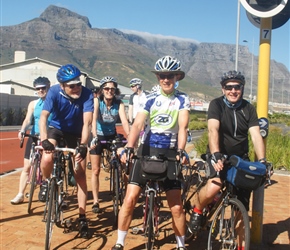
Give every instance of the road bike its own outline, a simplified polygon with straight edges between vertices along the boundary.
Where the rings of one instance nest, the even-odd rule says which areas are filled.
[[[152,250],[155,243],[155,239],[159,237],[160,232],[159,231],[159,225],[161,221],[161,218],[159,214],[160,209],[162,206],[161,196],[163,191],[163,187],[162,183],[167,176],[167,171],[165,175],[152,175],[152,179],[146,177],[146,184],[145,189],[143,195],[145,199],[143,206],[143,223],[141,228],[135,226],[132,230],[133,234],[138,234],[140,231],[146,238],[146,249]],[[181,163],[174,158],[168,158],[163,155],[160,155],[156,158],[166,161],[175,161],[175,167],[178,173],[181,168]],[[133,156],[134,161],[135,160],[140,158],[136,156]]]
[[[41,150],[37,149],[35,149],[35,147],[40,145],[40,139],[39,135],[34,135],[23,133],[21,134],[20,147],[21,149],[23,146],[25,136],[33,139],[33,141],[31,145],[29,161],[30,161],[30,169],[29,176],[27,182],[30,186],[29,193],[25,194],[26,198],[28,198],[28,210],[27,210],[29,214],[32,212],[31,209],[33,198],[34,192],[37,186],[42,184],[42,175],[40,167],[40,163],[42,154],[41,155]]]
[[[51,241],[52,240],[53,226],[55,224],[59,227],[64,226],[63,211],[68,208],[65,200],[68,194],[67,188],[68,184],[67,175],[67,162],[74,164],[73,157],[76,153],[76,149],[69,148],[55,147],[54,152],[54,161],[53,168],[51,176],[47,181],[47,193],[45,206],[44,211],[43,220],[46,224],[45,250],[50,249]],[[39,150],[44,150],[41,146],[34,147]],[[79,166],[75,163],[75,170]]]
[[[242,202],[238,200],[235,194],[235,188],[231,183],[224,181],[222,189],[216,196],[213,202],[204,208],[203,213],[203,220],[201,230],[209,230],[207,249],[238,249],[238,247],[243,247],[243,249],[248,250],[250,246],[250,226],[248,213]],[[187,224],[185,241],[188,242],[197,237],[199,232],[193,232],[190,228],[189,222],[194,206],[192,200],[199,191],[206,183],[208,179],[207,168],[207,162],[199,161],[192,166],[186,166],[183,170],[183,191],[182,195],[184,211],[185,211]],[[268,163],[267,170],[268,185],[270,183],[271,169],[272,165]]]
[[[108,150],[105,154],[106,159],[102,162],[108,162],[110,166],[109,173],[110,171],[110,177],[105,179],[110,181],[110,192],[112,196],[114,216],[114,223],[117,227],[119,210],[123,203],[123,201],[125,194],[126,186],[124,174],[124,169],[123,169],[119,158],[117,153],[117,149],[124,146],[127,142],[127,141],[122,135],[118,134],[115,139],[109,140],[101,140],[100,143],[108,145]]]

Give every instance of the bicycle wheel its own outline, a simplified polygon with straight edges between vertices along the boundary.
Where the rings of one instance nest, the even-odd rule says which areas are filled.
[[[56,219],[57,194],[57,184],[55,179],[51,179],[51,181],[49,185],[49,197],[47,209],[46,226],[45,248],[45,250],[51,249],[50,248],[53,229],[53,225]]]
[[[218,208],[211,223],[208,240],[208,249],[212,250],[219,249],[243,249],[248,250],[250,243],[250,232],[249,219],[248,214],[244,206],[237,198],[231,198],[228,200],[228,204],[224,203],[220,206]]]
[[[115,163],[114,162],[112,170],[113,172],[113,209],[115,218],[114,219],[114,223],[116,226],[118,222],[119,204],[119,174],[117,168],[117,164]]]
[[[147,217],[147,219],[145,231],[145,235],[147,238],[147,243],[146,249],[151,250],[153,249],[155,239],[154,232],[154,192],[150,192],[149,195],[149,203],[148,201],[149,207]]]
[[[30,177],[30,188],[28,204],[28,214],[32,213],[31,212],[31,208],[33,197],[34,191],[36,187],[37,183],[37,171],[40,167],[39,156],[35,155],[35,157],[33,163],[31,167],[32,169],[32,173]]]

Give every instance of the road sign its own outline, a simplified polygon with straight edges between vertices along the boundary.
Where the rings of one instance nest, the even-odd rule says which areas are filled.
[[[263,138],[266,138],[268,136],[268,132],[269,122],[267,118],[263,117],[259,119],[259,121],[260,133]]]

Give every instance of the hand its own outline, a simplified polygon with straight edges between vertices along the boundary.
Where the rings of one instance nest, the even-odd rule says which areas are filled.
[[[181,149],[179,149],[177,150],[178,156],[179,156],[177,160],[181,161],[182,164],[186,164],[189,163],[189,157],[186,151]]]
[[[42,141],[41,144],[44,150],[47,151],[52,151],[56,148],[55,147],[48,139],[46,139]]]
[[[77,159],[79,155],[80,159],[81,158],[79,161],[77,160],[78,163],[79,162],[86,158],[87,152],[87,145],[83,144],[80,144],[76,149],[77,154],[76,157]]]
[[[18,135],[18,139],[21,140],[23,137],[25,133],[25,131],[19,131]]]
[[[212,154],[210,158],[210,162],[212,166],[215,170],[216,171],[218,172],[222,170],[223,168],[223,162],[225,159],[224,155],[223,154],[219,152],[216,152]]]
[[[98,141],[98,136],[95,136],[92,140],[90,144],[90,148],[95,148],[98,143],[99,139]]]
[[[132,154],[134,154],[134,148],[132,147],[125,147],[123,151],[121,152],[120,157],[122,163],[127,163],[127,161],[129,161],[131,157]]]

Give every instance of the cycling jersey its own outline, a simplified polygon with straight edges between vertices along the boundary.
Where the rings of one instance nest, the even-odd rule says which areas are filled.
[[[104,101],[99,99],[99,109],[97,123],[97,134],[99,135],[103,135],[107,136],[116,134],[116,124],[119,117],[119,108],[121,101],[114,98],[112,105],[109,110]]]
[[[40,98],[34,101],[33,119],[34,120],[33,125],[31,129],[30,134],[35,135],[40,133],[39,126],[39,121],[42,109],[43,109],[44,104],[44,100],[43,100]],[[48,119],[48,124],[50,123],[51,119],[51,114]]]
[[[136,92],[131,95],[129,101],[129,105],[132,105],[133,107],[133,114],[132,118],[135,119],[138,112],[138,111],[144,107],[146,100],[146,93],[143,91],[139,94]]]
[[[93,96],[91,90],[83,86],[82,85],[82,89],[81,96],[77,99],[72,99],[67,96],[61,88],[60,84],[58,84],[53,86],[49,89],[44,105],[42,109],[54,114],[52,114],[52,119],[49,126],[56,128],[62,131],[80,136],[82,131],[83,125],[83,112],[93,112]]]
[[[220,152],[229,156],[234,154],[242,157],[248,153],[249,149],[248,132],[249,128],[255,126],[259,126],[259,122],[258,120],[256,111],[253,105],[252,105],[247,101],[243,99],[241,105],[237,108],[232,108],[228,107],[224,101],[224,97],[222,96],[211,101],[208,111],[208,119],[215,119],[220,122],[219,137],[220,148]]]
[[[160,90],[147,95],[146,103],[142,111],[146,114],[149,115],[147,124],[144,134],[142,138],[141,143],[156,148],[177,148],[177,135],[179,127],[178,124],[178,115],[179,111],[184,110],[190,110],[190,105],[188,96],[186,94],[176,90],[170,95],[166,95]]]

